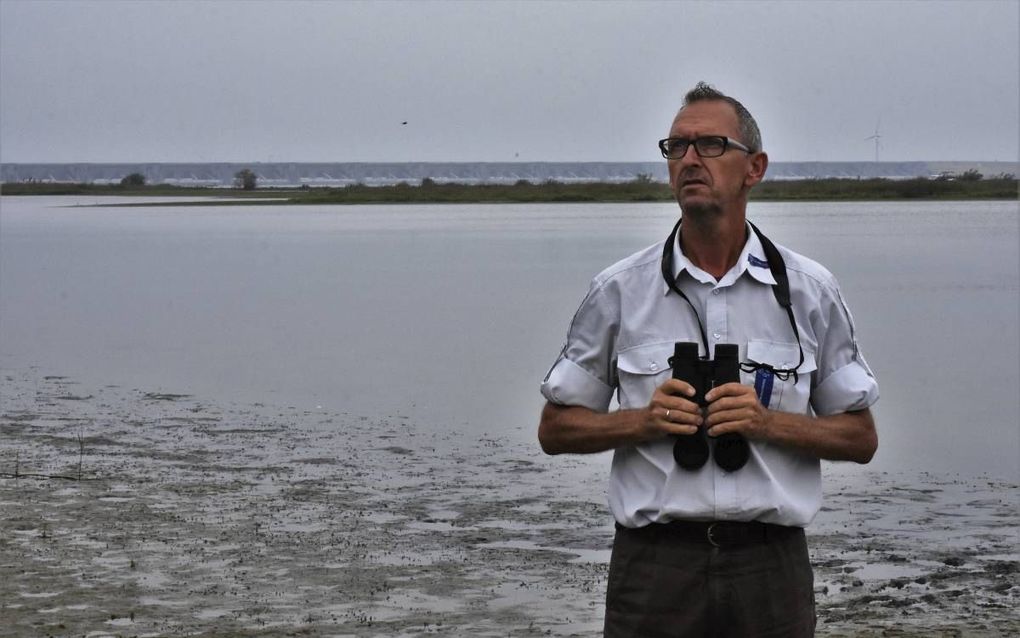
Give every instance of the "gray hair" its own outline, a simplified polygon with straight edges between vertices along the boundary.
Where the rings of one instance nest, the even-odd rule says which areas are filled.
[[[762,146],[761,133],[755,120],[748,110],[737,100],[719,91],[703,81],[701,81],[685,95],[683,105],[681,109],[695,102],[715,100],[726,102],[733,107],[738,117],[741,141],[754,152],[761,152]]]

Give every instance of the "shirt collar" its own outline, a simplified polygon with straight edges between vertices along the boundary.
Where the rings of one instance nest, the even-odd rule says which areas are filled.
[[[715,284],[717,287],[730,285],[746,272],[753,278],[762,284],[773,285],[777,283],[771,271],[760,240],[749,224],[745,223],[747,238],[744,247],[735,265]],[[710,275],[693,264],[682,251],[680,244],[680,232],[674,237],[673,256],[673,271],[674,279],[678,280],[682,272],[686,270],[694,279],[706,283],[716,283]],[[664,294],[669,293],[669,286],[663,281]]]

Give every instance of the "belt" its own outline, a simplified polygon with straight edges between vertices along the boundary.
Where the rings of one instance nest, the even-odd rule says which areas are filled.
[[[704,522],[679,520],[665,523],[654,523],[638,528],[626,528],[617,523],[617,530],[640,535],[655,535],[672,538],[687,542],[707,544],[716,547],[728,547],[757,544],[775,541],[803,532],[802,528],[760,522],[712,521]]]

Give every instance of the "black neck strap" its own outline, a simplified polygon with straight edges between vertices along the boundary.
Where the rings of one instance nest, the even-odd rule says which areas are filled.
[[[771,273],[776,282],[772,289],[778,304],[786,310],[791,327],[798,344],[799,360],[798,365],[790,369],[776,369],[766,364],[757,364],[747,367],[743,363],[741,367],[748,371],[766,368],[781,377],[793,375],[796,383],[797,369],[804,363],[804,355],[792,306],[789,282],[785,262],[776,246],[753,223],[747,222],[761,243]],[[681,219],[677,222],[666,241],[661,262],[662,275],[669,289],[680,296],[691,308],[697,320],[706,358],[711,358],[706,331],[696,308],[679,287],[674,276],[674,246],[681,237]]]

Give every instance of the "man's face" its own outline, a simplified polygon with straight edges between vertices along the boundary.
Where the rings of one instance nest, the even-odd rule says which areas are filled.
[[[765,155],[760,153],[752,154],[730,147],[722,156],[711,158],[700,158],[692,144],[682,159],[668,161],[671,188],[684,214],[695,216],[725,213],[745,200],[747,189],[760,180],[764,173],[764,166],[757,166]],[[746,144],[741,138],[738,117],[733,107],[724,101],[708,100],[693,103],[683,108],[674,120],[669,136],[693,140],[701,137],[714,135],[728,137]]]

